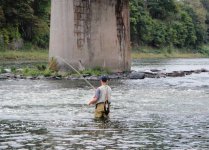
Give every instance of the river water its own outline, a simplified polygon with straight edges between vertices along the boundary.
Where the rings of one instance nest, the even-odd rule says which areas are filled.
[[[148,78],[141,80],[127,80],[109,81],[113,91],[112,106],[109,120],[94,120],[94,107],[87,105],[88,100],[93,96],[94,92],[84,81],[21,80],[6,80],[0,81],[0,149],[56,149],[60,150],[65,149],[209,149],[209,73],[203,73],[199,74],[193,74],[185,77],[152,79]],[[209,70],[209,59],[170,59],[165,60],[133,60],[132,70],[163,69],[167,71],[187,70],[204,68]],[[93,85],[97,86],[99,85],[96,81]]]

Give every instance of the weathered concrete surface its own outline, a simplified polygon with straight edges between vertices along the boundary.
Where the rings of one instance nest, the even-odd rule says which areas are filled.
[[[50,40],[50,48],[49,57],[56,57],[60,65],[61,69],[65,69],[68,67],[56,56],[60,56],[69,62],[75,67],[79,69],[96,67],[97,66],[108,68],[115,72],[126,71],[130,70],[131,63],[130,50],[129,21],[129,17],[128,0],[52,0],[52,4]]]

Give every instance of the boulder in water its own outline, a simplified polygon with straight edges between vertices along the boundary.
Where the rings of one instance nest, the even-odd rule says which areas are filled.
[[[174,71],[170,73],[166,73],[167,76],[172,77],[181,77],[185,76],[185,72],[183,71]]]
[[[5,78],[9,79],[10,78],[14,78],[15,75],[12,73],[3,73],[2,75],[1,73],[1,78]]]
[[[151,72],[163,72],[161,70],[157,69],[150,69]]]
[[[209,72],[209,70],[208,70],[204,68],[203,69],[202,67],[201,72]]]
[[[145,77],[145,73],[139,72],[133,72],[129,74],[128,78],[131,79],[144,79]]]

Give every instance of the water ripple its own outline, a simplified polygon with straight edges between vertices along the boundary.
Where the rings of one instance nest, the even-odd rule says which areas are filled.
[[[60,150],[65,149],[208,149],[209,145],[209,135],[208,131],[209,127],[209,81],[208,74],[203,73],[179,78],[148,79],[140,80],[131,80],[111,81],[111,86],[113,89],[113,95],[110,118],[106,120],[100,120],[94,119],[94,108],[87,105],[88,100],[93,96],[94,91],[86,86],[85,82],[81,81],[31,81],[27,80],[9,81],[0,81],[0,149],[56,149]],[[168,70],[178,69],[186,68],[189,63],[189,68],[198,68],[202,65],[207,68],[209,65],[208,59],[198,60],[195,59],[193,65],[191,60],[156,60],[152,62],[149,60],[135,61],[133,67],[137,70],[149,68],[168,68]],[[98,86],[98,82],[93,84]]]

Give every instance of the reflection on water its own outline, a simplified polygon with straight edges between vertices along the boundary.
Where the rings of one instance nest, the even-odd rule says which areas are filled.
[[[203,73],[179,78],[148,79],[140,80],[131,80],[111,81],[111,86],[113,89],[113,98],[110,118],[106,120],[95,120],[93,112],[95,107],[90,107],[86,104],[95,92],[82,81],[41,81],[19,80],[12,80],[0,81],[0,149],[97,149],[178,149],[207,149],[209,146],[209,91],[209,73]],[[204,68],[208,69],[209,62],[204,59],[199,62],[195,59],[193,65],[191,60],[175,60],[159,62],[158,67],[163,68],[167,63],[171,70],[182,63],[181,67],[189,63],[191,68]],[[153,68],[153,63],[146,60],[148,64],[143,64],[145,60],[134,62],[133,68],[139,69]],[[94,86],[99,86],[98,82],[94,82]],[[142,62],[143,67],[139,66]],[[201,67],[201,62],[204,67]]]

